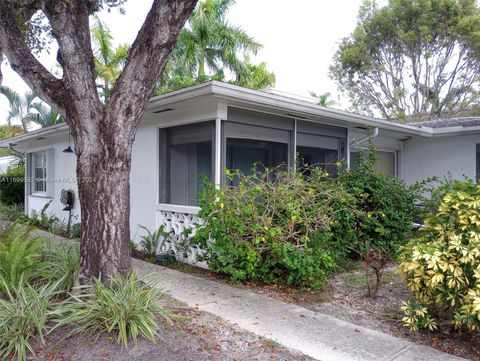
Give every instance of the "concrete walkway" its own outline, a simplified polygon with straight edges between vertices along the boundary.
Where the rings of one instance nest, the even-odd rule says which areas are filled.
[[[140,278],[157,282],[159,286],[173,297],[200,311],[209,312],[231,323],[237,324],[246,330],[275,341],[286,347],[294,349],[313,358],[323,361],[436,361],[455,361],[464,359],[441,352],[429,347],[418,345],[403,339],[355,325],[299,306],[282,302],[242,289],[156,265],[133,259],[133,264]],[[37,231],[40,236],[50,236],[53,242],[58,243],[71,241],[44,231]]]
[[[322,361],[357,361],[362,360],[429,361],[464,360],[457,357],[386,334],[365,328],[291,304],[286,303],[253,293],[245,289],[236,288],[220,283],[134,259],[133,262],[138,276],[146,279],[158,281],[165,292],[192,307],[214,314],[231,323],[237,324],[244,329],[277,342],[284,346],[297,350],[309,356]]]

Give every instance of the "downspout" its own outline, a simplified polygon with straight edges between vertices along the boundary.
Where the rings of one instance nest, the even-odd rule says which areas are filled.
[[[371,139],[378,137],[379,133],[379,129],[378,127],[374,127],[372,133],[364,138],[361,139],[357,141],[352,142],[352,145],[357,146],[359,146],[367,142]]]
[[[28,203],[29,199],[29,189],[30,185],[29,180],[29,174],[28,170],[29,164],[27,164],[27,160],[26,153],[23,153],[18,151],[13,148],[15,144],[11,143],[10,142],[8,147],[12,152],[18,156],[22,157],[25,169],[24,178],[24,214],[28,216],[29,216],[28,211],[29,207]]]
[[[25,162],[25,153],[20,152],[16,150],[13,148],[14,144],[12,143],[10,143],[8,147],[9,149],[10,150],[17,155],[21,157],[22,157],[22,160],[23,158]]]

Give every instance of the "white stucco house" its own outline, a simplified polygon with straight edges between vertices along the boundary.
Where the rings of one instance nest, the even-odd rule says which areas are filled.
[[[269,91],[252,90],[214,81],[151,98],[134,142],[131,176],[131,221],[132,239],[139,239],[139,224],[153,230],[163,224],[181,242],[183,229],[197,223],[197,197],[200,184],[199,175],[206,175],[219,186],[225,183],[224,168],[234,168],[248,171],[254,162],[261,162],[268,166],[284,163],[294,165],[296,155],[311,164],[319,164],[333,174],[336,170],[335,163],[341,158],[353,164],[359,147],[365,146],[369,137],[376,143],[379,154],[378,168],[388,174],[396,176],[410,183],[432,176],[442,176],[478,178],[480,173],[480,118],[467,118],[411,124],[401,124],[324,107],[302,100]],[[0,147],[10,147],[26,154],[27,180],[25,191],[25,212],[31,214],[33,210],[39,211],[47,202],[52,201],[49,211],[64,220],[68,215],[60,201],[61,189],[71,189],[76,193],[75,171],[76,161],[74,152],[63,152],[70,144],[67,124],[60,124],[0,142]],[[80,215],[79,203],[76,199],[72,212]]]

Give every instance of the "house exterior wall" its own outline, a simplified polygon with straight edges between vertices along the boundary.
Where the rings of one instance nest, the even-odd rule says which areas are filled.
[[[174,126],[213,120],[218,127],[215,132],[215,150],[221,149],[221,153],[215,154],[215,181],[220,185],[220,178],[225,163],[227,137],[267,141],[275,141],[281,138],[282,142],[290,145],[289,159],[291,164],[293,157],[298,134],[347,138],[347,143],[365,138],[369,131],[342,126],[324,125],[291,117],[274,115],[226,106],[221,99],[188,103],[179,103],[172,105],[172,109],[164,109],[156,113],[152,111],[146,113],[136,135],[132,152],[132,165],[130,178],[131,206],[130,219],[131,237],[137,244],[146,231],[141,226],[153,231],[162,226],[172,235],[172,240],[163,250],[176,250],[183,242],[185,237],[184,229],[193,228],[202,222],[197,216],[198,207],[164,204],[160,203],[160,150],[162,146],[159,129]],[[464,173],[471,178],[475,177],[476,143],[480,143],[480,135],[458,136],[431,139],[425,138],[402,141],[394,139],[396,134],[385,132],[381,128],[379,136],[372,140],[379,150],[394,153],[398,176],[410,183],[432,176],[441,176],[450,170],[455,178],[461,178]],[[28,140],[22,147],[30,154],[37,151],[49,151],[53,171],[49,173],[51,192],[46,196],[26,194],[26,210],[30,216],[34,210],[38,212],[50,201],[52,201],[47,213],[55,215],[62,220],[66,221],[68,215],[60,201],[61,189],[74,189],[76,198],[73,210],[74,222],[80,220],[80,210],[77,187],[75,180],[76,168],[75,154],[62,152],[68,145],[68,135],[65,130],[60,134]],[[188,248],[186,258],[195,258],[196,249]]]
[[[78,190],[76,182],[76,161],[75,154],[62,152],[68,145],[68,137],[65,133],[65,136],[57,137],[51,139],[43,144],[32,144],[29,148],[27,152],[31,154],[36,152],[47,151],[47,180],[49,191],[47,195],[36,195],[31,192],[31,183],[26,183],[26,212],[30,217],[35,210],[38,214],[46,204],[51,201],[50,205],[47,209],[47,214],[56,216],[65,223],[68,219],[68,212],[63,210],[64,206],[60,201],[60,197],[62,189],[72,189],[76,196],[72,213],[72,223],[80,222],[80,206],[78,198]],[[31,172],[27,170],[27,177],[32,177]],[[31,167],[31,163],[27,158],[27,167]]]
[[[403,162],[402,161],[403,175],[403,179],[409,184],[434,176],[438,177],[449,176],[449,172],[452,179],[463,179],[464,175],[475,180],[476,164],[476,144],[480,142],[480,134],[473,135],[453,135],[436,138],[416,138],[404,141]]]

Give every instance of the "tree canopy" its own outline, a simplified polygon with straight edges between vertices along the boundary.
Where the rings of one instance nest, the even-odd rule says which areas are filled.
[[[330,69],[331,76],[351,101],[355,110],[365,113],[378,114],[391,119],[401,120],[412,119],[430,119],[440,117],[450,117],[478,105],[480,98],[479,85],[480,55],[480,12],[474,0],[389,0],[386,6],[379,8],[375,1],[365,0],[359,12],[357,26],[351,35],[343,39],[334,57],[334,62]]]
[[[0,94],[6,98],[9,104],[9,108],[6,119],[9,129],[15,129],[13,122],[20,123],[22,128],[23,132],[27,132],[32,122],[44,127],[56,124],[62,121],[62,120],[58,112],[47,106],[43,103],[33,91],[29,90],[22,95],[17,92],[8,86],[0,85]]]
[[[91,32],[95,67],[97,78],[97,82],[100,89],[100,94],[104,100],[108,99],[111,95],[111,91],[116,81],[120,75],[127,60],[130,46],[127,44],[122,44],[116,47],[113,46],[113,37],[108,26],[100,20],[98,16],[95,16],[94,24],[91,28]]]
[[[228,82],[242,86],[253,88],[261,88],[274,85],[275,81],[275,75],[267,70],[266,63],[261,63],[257,65],[251,63],[249,55],[254,54],[263,46],[240,27],[229,24],[226,18],[230,7],[234,4],[236,0],[202,0],[197,6],[190,16],[186,25],[180,33],[177,43],[164,72],[159,80],[156,91],[157,94],[163,93],[210,80],[218,80],[225,81],[231,73],[232,79]]]

